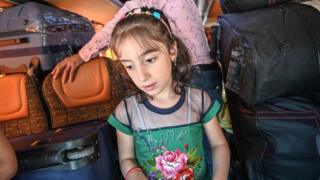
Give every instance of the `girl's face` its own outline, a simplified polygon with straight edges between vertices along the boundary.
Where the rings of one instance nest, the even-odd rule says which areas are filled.
[[[142,47],[134,40],[131,37],[122,42],[119,48],[119,59],[122,64],[125,68],[128,74],[136,86],[141,90],[150,96],[154,98],[161,97],[166,97],[167,93],[173,93],[172,67],[172,61],[176,59],[177,50],[176,46],[169,52],[165,45],[158,42],[154,42],[161,48],[154,49]]]

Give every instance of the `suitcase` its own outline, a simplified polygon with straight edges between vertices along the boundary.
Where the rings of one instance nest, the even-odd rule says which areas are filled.
[[[318,124],[320,121],[320,95],[310,94],[298,97],[276,98],[249,108],[245,106],[237,96],[228,90],[228,100],[235,136],[236,147],[242,167],[246,169],[249,179],[256,180],[287,180],[304,179],[317,180],[320,176],[320,154],[317,147],[316,139],[320,131]]]
[[[117,72],[115,70],[117,67],[115,62],[109,59],[101,58],[96,58],[85,64],[80,67],[79,68],[76,73],[75,78],[72,83],[63,83],[61,76],[57,79],[53,79],[52,74],[48,75],[43,82],[42,91],[45,100],[49,108],[51,120],[51,127],[56,128],[91,120],[98,119],[106,119],[116,107],[120,101],[130,90],[122,81],[118,81],[115,77]]]
[[[275,97],[284,96],[294,96],[307,91],[315,91],[320,89],[320,68],[319,64],[320,34],[320,25],[318,22],[320,18],[320,12],[310,6],[297,3],[287,3],[268,8],[234,14],[227,14],[218,18],[221,30],[219,41],[219,59],[222,63],[224,72],[226,72],[226,88],[238,94],[248,107]]]
[[[52,180],[90,180],[121,179],[121,176],[116,154],[116,142],[113,129],[107,125],[106,121],[93,121],[85,123],[49,131],[39,134],[15,138],[10,140],[11,143],[16,152],[19,165],[18,173],[14,179],[19,180],[41,180],[45,179]]]
[[[48,129],[48,121],[40,94],[40,89],[35,80],[34,76],[27,74],[28,72],[33,73],[39,61],[38,59],[33,59],[31,67],[29,68],[24,64],[16,68],[9,68],[3,65],[0,65],[0,130],[9,138],[37,133],[45,131]]]
[[[10,67],[14,67],[21,64],[28,64],[33,56],[40,58],[41,63],[40,63],[42,71],[49,71],[60,61],[66,57],[75,53],[85,44],[90,40],[94,33],[93,26],[89,20],[79,15],[52,7],[33,2],[29,2],[12,8],[7,9],[0,14],[0,63]]]

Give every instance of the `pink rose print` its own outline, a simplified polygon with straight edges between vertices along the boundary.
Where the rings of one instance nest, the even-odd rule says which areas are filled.
[[[181,152],[178,148],[175,152],[171,151],[167,151],[155,158],[156,162],[156,169],[160,171],[162,175],[165,179],[175,179],[178,174],[179,173],[188,168],[186,167],[187,163],[187,160],[188,158],[186,153],[181,153]]]

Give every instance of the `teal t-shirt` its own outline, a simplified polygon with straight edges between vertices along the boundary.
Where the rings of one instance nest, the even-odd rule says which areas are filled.
[[[203,143],[203,124],[215,117],[221,105],[216,101],[203,106],[205,112],[196,117],[195,114],[199,113],[201,108],[195,109],[199,104],[191,106],[194,101],[199,99],[204,100],[203,97],[195,95],[194,93],[201,93],[198,91],[191,91],[191,90],[181,95],[183,103],[171,113],[167,108],[165,114],[162,118],[169,116],[173,118],[177,118],[181,117],[183,121],[189,123],[174,124],[166,126],[147,128],[137,128],[137,126],[142,126],[148,118],[155,117],[153,112],[157,114],[161,117],[157,120],[167,121],[161,118],[164,112],[157,109],[150,108],[148,104],[141,103],[141,104],[130,103],[130,99],[127,99],[127,108],[125,112],[128,115],[134,115],[138,117],[126,117],[132,122],[128,123],[123,120],[125,116],[117,115],[121,118],[119,119],[114,114],[109,117],[108,122],[118,130],[126,134],[133,136],[134,140],[136,159],[139,165],[144,171],[146,176],[150,179],[207,179],[205,169],[206,171]],[[189,114],[194,119],[187,121],[183,114]],[[128,105],[133,105],[140,106],[137,111],[137,113],[134,113],[135,109]],[[135,118],[139,118],[140,124],[134,125]],[[148,114],[147,110],[153,111],[152,114]],[[187,97],[192,95],[196,97],[191,98]],[[183,109],[184,112],[179,112],[179,109]],[[188,108],[183,108],[184,104]],[[140,121],[142,117],[145,121]],[[121,113],[125,111],[117,111]]]

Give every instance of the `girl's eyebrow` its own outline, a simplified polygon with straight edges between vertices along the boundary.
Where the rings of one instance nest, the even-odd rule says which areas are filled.
[[[147,54],[151,53],[156,52],[159,50],[157,49],[149,49],[147,50],[141,54],[140,53],[139,58],[146,55]],[[131,60],[127,59],[118,59],[122,62],[131,62]]]
[[[140,57],[144,56],[144,55],[158,51],[158,49],[149,49],[147,50],[138,56]]]

